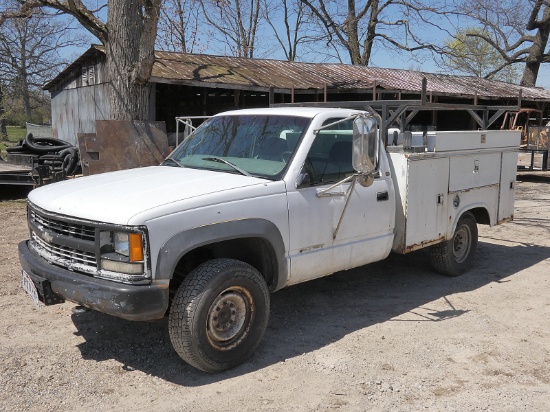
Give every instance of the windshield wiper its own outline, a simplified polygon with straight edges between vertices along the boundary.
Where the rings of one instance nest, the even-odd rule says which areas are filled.
[[[228,165],[243,175],[247,176],[251,176],[251,174],[232,163],[222,158],[218,157],[206,157],[201,159],[207,161],[212,161],[222,163]]]
[[[161,164],[161,165],[165,165],[166,162],[170,161],[174,163],[179,167],[186,167],[183,164],[176,160],[172,158],[166,158]]]

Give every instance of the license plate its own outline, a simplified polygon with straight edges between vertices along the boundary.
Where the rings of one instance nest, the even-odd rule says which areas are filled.
[[[29,275],[23,270],[22,273],[22,286],[26,293],[30,296],[34,303],[37,309],[39,309],[41,304],[40,301],[38,293],[35,285]]]

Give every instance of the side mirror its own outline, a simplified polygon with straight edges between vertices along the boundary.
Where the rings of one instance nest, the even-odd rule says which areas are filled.
[[[360,115],[354,120],[353,127],[353,148],[352,161],[354,170],[359,174],[359,183],[363,186],[367,187],[373,184],[374,179],[373,175],[376,171],[373,161],[376,157],[377,150],[377,128],[378,124],[375,118],[367,115]]]

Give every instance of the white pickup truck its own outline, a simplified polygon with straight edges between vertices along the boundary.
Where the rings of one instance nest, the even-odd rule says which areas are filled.
[[[131,320],[150,320],[169,316],[169,333],[175,350],[187,362],[203,371],[217,372],[239,365],[253,353],[266,329],[270,308],[270,292],[298,283],[384,259],[392,250],[401,254],[429,246],[434,269],[451,277],[462,274],[472,263],[477,243],[477,224],[495,225],[512,219],[519,131],[488,131],[438,132],[418,137],[410,132],[400,133],[395,146],[384,147],[378,128],[380,121],[375,113],[344,109],[292,107],[235,111],[218,114],[201,125],[159,166],[107,173],[49,185],[32,191],[28,198],[28,220],[30,239],[19,244],[24,289],[36,300],[48,305],[68,300],[98,311]]]

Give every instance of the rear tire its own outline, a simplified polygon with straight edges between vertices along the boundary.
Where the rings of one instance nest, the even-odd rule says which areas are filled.
[[[178,289],[172,303],[169,318],[169,332],[172,345],[180,357],[189,364],[203,371],[212,373],[224,371],[240,364],[250,357],[260,342],[268,322],[270,300],[269,293],[265,280],[255,268],[241,261],[230,259],[214,259],[201,264],[186,277]]]
[[[478,240],[478,232],[475,217],[469,211],[462,215],[458,221],[453,237],[449,240],[433,246],[430,251],[431,264],[436,271],[447,276],[460,276],[472,266]]]

